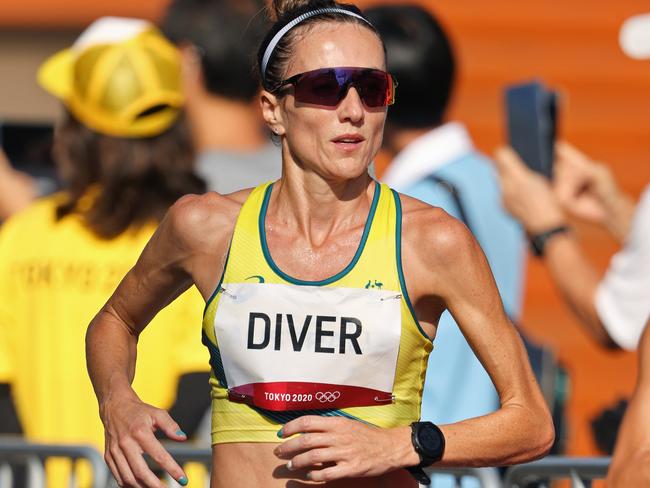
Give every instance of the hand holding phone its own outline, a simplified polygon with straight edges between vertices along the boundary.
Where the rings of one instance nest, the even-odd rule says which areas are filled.
[[[508,86],[505,91],[505,95],[509,144],[518,154],[528,167],[548,178],[552,178],[557,115],[557,92],[547,90],[539,81]]]

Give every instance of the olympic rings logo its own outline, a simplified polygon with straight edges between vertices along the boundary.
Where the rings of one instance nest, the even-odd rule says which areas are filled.
[[[315,397],[319,402],[324,403],[331,403],[337,400],[340,396],[340,392],[338,391],[331,392],[327,391],[329,392],[316,392]]]

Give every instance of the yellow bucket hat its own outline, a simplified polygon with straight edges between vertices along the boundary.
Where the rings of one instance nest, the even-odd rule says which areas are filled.
[[[80,36],[71,47],[52,55],[39,69],[37,79],[43,88],[61,100],[72,113],[85,125],[99,133],[121,137],[148,137],[157,135],[169,128],[179,115],[183,102],[180,78],[180,60],[178,50],[151,24],[145,20],[113,17],[103,17],[92,23]]]

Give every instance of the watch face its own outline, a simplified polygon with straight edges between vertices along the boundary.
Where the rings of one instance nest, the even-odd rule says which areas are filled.
[[[431,457],[437,456],[442,448],[442,439],[438,430],[432,425],[425,424],[418,434],[418,439],[422,447],[428,455],[433,456]]]

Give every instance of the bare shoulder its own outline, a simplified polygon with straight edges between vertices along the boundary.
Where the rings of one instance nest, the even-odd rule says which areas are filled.
[[[197,249],[205,246],[213,248],[217,241],[230,238],[239,212],[250,190],[246,190],[225,196],[214,192],[210,192],[200,195],[189,194],[182,197],[171,207],[163,223],[175,239],[186,248]]]
[[[402,242],[414,255],[432,265],[438,265],[457,261],[468,253],[472,254],[480,249],[469,229],[460,221],[449,214],[441,208],[432,206],[416,199],[400,194],[400,198],[402,205]]]

